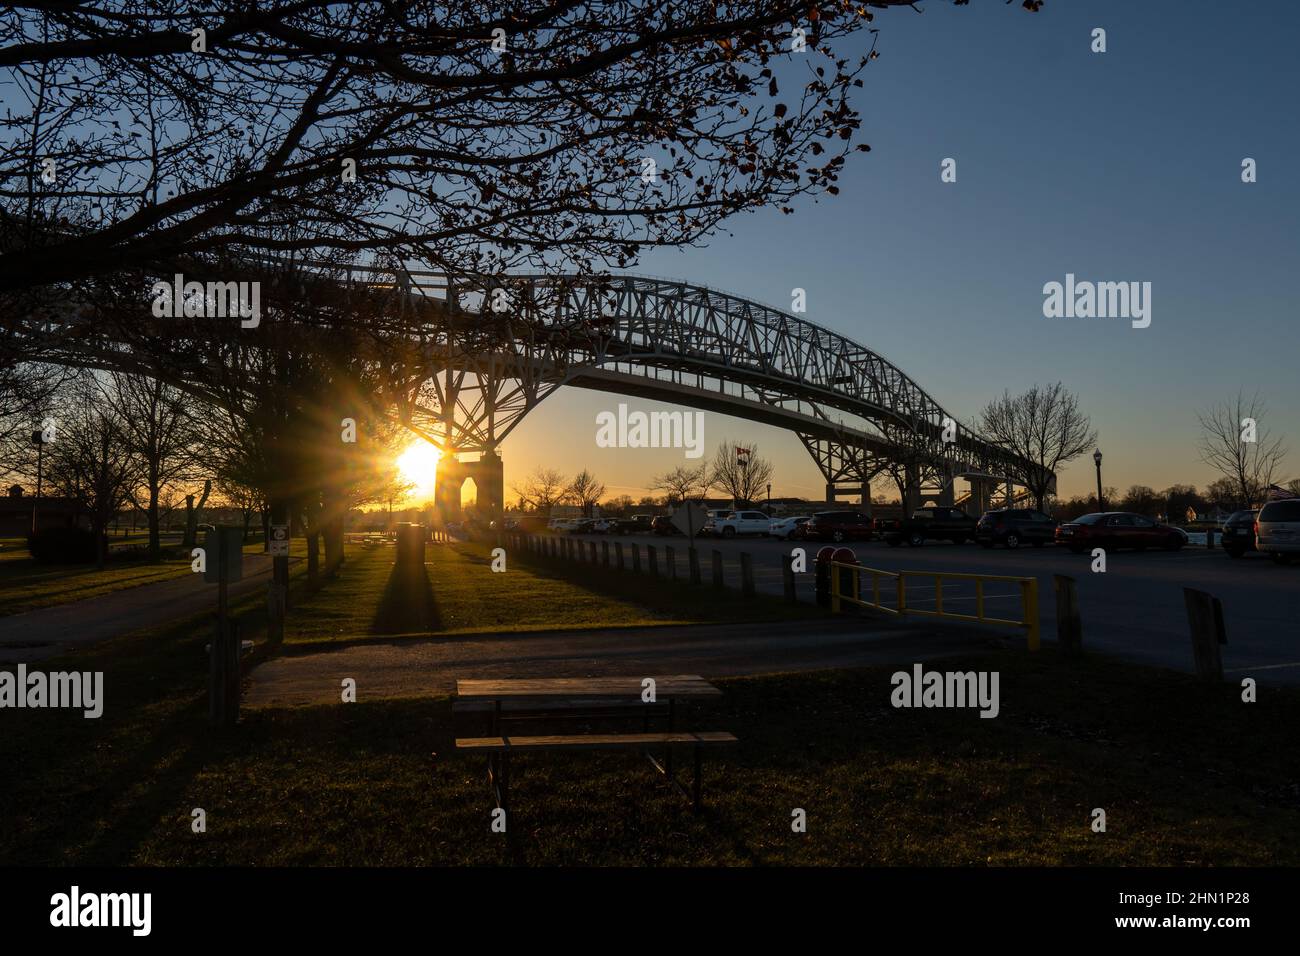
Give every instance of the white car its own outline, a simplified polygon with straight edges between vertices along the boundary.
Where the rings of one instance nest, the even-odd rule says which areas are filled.
[[[745,534],[760,534],[765,536],[770,533],[771,519],[763,513],[754,511],[735,511],[726,517],[713,522],[712,533],[727,538]]]
[[[773,537],[786,540],[798,529],[811,520],[811,516],[793,516],[771,520],[770,533]]]
[[[1259,552],[1269,554],[1274,561],[1281,564],[1289,563],[1293,558],[1300,555],[1300,497],[1269,502],[1264,505],[1255,519],[1256,531],[1256,547]]]

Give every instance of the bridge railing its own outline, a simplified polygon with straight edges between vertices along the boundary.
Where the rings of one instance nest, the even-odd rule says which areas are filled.
[[[887,571],[854,564],[831,561],[830,565],[831,609],[838,614],[846,603],[898,616],[926,616],[1016,627],[1025,630],[1028,650],[1035,651],[1040,648],[1040,632],[1037,578],[922,570]],[[985,585],[991,583],[1013,583],[1018,586],[1021,612],[1018,620],[995,616],[987,612]],[[975,614],[962,613],[944,607],[944,581],[973,581],[975,588]],[[934,582],[934,609],[918,608],[909,600],[908,583],[914,579],[928,579]],[[870,577],[869,598],[863,595],[862,580],[863,575]]]

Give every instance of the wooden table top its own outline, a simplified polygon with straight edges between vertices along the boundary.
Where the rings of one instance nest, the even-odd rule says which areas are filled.
[[[696,698],[721,696],[721,691],[698,675],[646,675],[642,677],[542,678],[496,680],[492,679],[457,680],[457,697],[464,699],[552,698],[605,698],[642,699],[644,677],[654,678],[656,698]]]

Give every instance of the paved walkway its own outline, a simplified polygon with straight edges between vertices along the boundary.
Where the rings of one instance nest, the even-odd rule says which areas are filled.
[[[453,693],[456,679],[699,673],[709,678],[878,664],[905,664],[940,656],[985,651],[1004,642],[989,631],[921,626],[888,627],[864,621],[814,621],[732,625],[705,625],[528,633],[481,634],[386,642],[372,641],[328,650],[286,654],[253,669],[244,706],[275,707],[339,703],[343,678],[356,679],[358,700],[439,695]]]
[[[216,612],[216,586],[204,583],[200,574],[187,574],[160,582],[126,589],[79,601],[0,618],[0,663],[32,662],[138,630],[159,626],[207,611]],[[244,556],[242,580],[230,586],[230,596],[235,598],[267,586],[273,560],[266,554]]]

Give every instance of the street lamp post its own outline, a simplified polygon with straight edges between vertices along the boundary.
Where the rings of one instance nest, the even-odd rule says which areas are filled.
[[[1098,511],[1105,511],[1102,492],[1101,465],[1103,456],[1098,448],[1094,453],[1093,458],[1096,466]]]
[[[771,507],[771,486],[770,482],[766,484],[767,500],[767,509],[770,513]]]
[[[39,503],[42,490],[43,468],[43,447],[45,443],[43,432],[39,429],[33,431],[31,435],[33,443],[37,445],[38,451],[38,479],[35,500],[33,506],[31,530],[33,534],[38,530],[38,523]]]

